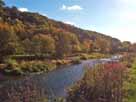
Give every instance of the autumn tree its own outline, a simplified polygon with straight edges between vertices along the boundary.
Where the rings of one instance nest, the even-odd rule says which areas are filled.
[[[130,51],[132,52],[136,52],[136,43],[133,43],[130,47]]]
[[[14,32],[12,28],[13,27],[11,27],[7,24],[2,23],[1,25],[0,23],[0,39],[1,37],[0,44],[0,55],[1,61],[5,60],[3,59],[10,55],[15,54],[20,52],[20,46],[18,40],[18,38]]]
[[[48,35],[39,34],[35,35],[32,39],[32,42],[35,49],[35,53],[54,53],[55,51],[55,43],[54,39],[50,36]]]
[[[131,45],[132,44],[128,41],[124,41],[123,43],[122,41],[122,51],[129,51],[129,49]]]
[[[77,53],[75,52],[81,51],[80,43],[78,37],[74,34],[73,33],[69,34],[70,39],[69,37],[69,39],[71,43],[71,52],[73,53]]]
[[[64,56],[69,54],[71,49],[69,36],[62,32],[61,34],[60,32],[57,36],[56,47],[56,56],[60,58],[64,57]]]
[[[109,44],[110,49],[110,53],[116,53],[120,51],[121,49],[121,41],[117,39],[114,38],[112,39],[109,41],[108,40],[108,44],[110,41],[110,46]]]
[[[99,52],[105,53],[107,49],[109,44],[108,43],[110,42],[106,43],[108,42],[104,39],[103,38],[99,38],[99,40],[97,37],[97,40],[96,40],[94,45],[96,50]]]
[[[22,46],[23,44],[25,54],[31,54],[35,51],[32,49],[34,49],[32,45],[32,41],[31,43],[30,39],[26,38],[28,39],[26,39],[22,41]]]
[[[56,53],[57,57],[60,57],[61,58],[70,54],[73,52],[79,51],[80,50],[80,46],[78,38],[72,33],[66,32],[60,32],[57,34],[56,41]]]
[[[93,51],[93,41],[89,39],[85,39],[82,43],[81,45],[82,47],[82,51],[84,52],[88,52],[86,53]]]

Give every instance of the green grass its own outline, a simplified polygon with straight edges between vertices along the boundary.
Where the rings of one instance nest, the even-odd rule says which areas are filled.
[[[71,59],[57,59],[51,60],[47,58],[46,60],[42,59],[39,59],[40,57],[33,55],[14,55],[6,59],[5,58],[5,63],[7,66],[2,69],[0,69],[0,72],[2,72],[6,75],[24,75],[32,73],[37,73],[48,72],[53,70],[59,67],[56,67],[62,65],[76,64],[80,64],[81,62],[81,60],[94,59],[105,58],[110,56],[104,54],[98,53],[92,53],[88,54],[84,53],[81,53],[80,55],[72,57]],[[46,55],[42,55],[41,57],[46,57],[44,56],[48,57]]]
[[[130,70],[128,74],[129,74],[128,79],[125,84],[125,89],[127,90],[127,94],[126,97],[127,95],[126,102],[136,102],[136,59],[134,63],[135,64],[133,64],[131,69],[128,70]]]
[[[6,75],[25,75],[31,73],[35,73],[48,72],[54,70],[56,67],[57,66],[49,61],[25,61],[17,62],[16,60],[10,59],[6,61],[7,66],[1,70],[0,71],[4,73]]]
[[[89,59],[93,59],[106,58],[110,57],[110,55],[98,53],[91,53],[89,54],[82,54],[80,55],[80,59],[85,60]]]

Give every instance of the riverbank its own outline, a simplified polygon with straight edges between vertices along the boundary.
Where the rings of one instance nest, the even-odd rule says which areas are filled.
[[[90,54],[82,53],[83,54],[79,54],[74,56],[69,56],[62,59],[50,59],[48,58],[40,60],[39,59],[33,60],[16,60],[20,58],[19,57],[12,59],[8,59],[5,64],[0,64],[0,72],[4,75],[14,76],[23,75],[36,74],[43,73],[47,73],[56,69],[60,67],[59,66],[65,65],[78,64],[82,61],[81,60],[93,59],[106,58],[110,57],[110,55],[102,54],[98,53],[94,53]]]
[[[4,97],[8,95],[8,94],[12,94],[9,96],[16,94],[21,87],[21,89],[24,88],[24,90],[23,92],[21,92],[19,91],[19,94],[24,92],[30,91],[32,90],[27,89],[27,85],[29,88],[29,83],[31,84],[33,80],[34,86],[34,88],[36,84],[40,89],[37,90],[47,90],[47,95],[50,96],[49,99],[53,100],[55,98],[62,97],[66,97],[67,95],[67,89],[83,78],[84,74],[86,68],[85,65],[94,66],[97,64],[104,62],[106,62],[105,61],[97,59],[95,61],[95,59],[93,60],[88,60],[82,61],[82,63],[81,64],[69,65],[67,67],[67,65],[57,69],[58,70],[54,70],[47,73],[44,73],[36,75],[20,76],[15,77],[18,79],[11,79],[5,80],[5,81],[1,83],[1,89],[4,89],[0,92],[5,94],[2,94],[4,95],[0,97]],[[21,97],[26,97],[26,96],[30,97],[28,95],[22,94]],[[10,102],[12,100],[14,99],[11,97],[9,97]],[[24,82],[24,80],[27,80],[27,82]],[[5,91],[9,93],[5,93],[3,92],[5,92]],[[20,96],[16,97],[19,98],[20,98]],[[44,101],[40,101],[40,102],[44,102]],[[14,88],[15,90],[15,91],[13,90]],[[45,101],[45,102],[49,102],[47,101]],[[109,60],[110,62],[110,57]],[[64,101],[59,101],[62,102]],[[107,60],[108,62],[108,59]],[[5,87],[6,86],[8,87]],[[12,91],[9,91],[10,90]],[[36,99],[36,96],[35,97]]]
[[[124,87],[127,93],[126,94],[125,102],[135,102],[136,100],[136,57],[135,59],[132,63],[131,61],[131,67],[129,64],[130,67],[128,71],[128,76],[125,82],[125,87]]]

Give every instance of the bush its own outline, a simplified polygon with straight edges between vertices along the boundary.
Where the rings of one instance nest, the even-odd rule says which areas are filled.
[[[132,67],[130,68],[128,72],[128,76],[126,82],[125,83],[125,87],[124,87],[126,91],[126,93],[125,97],[126,95],[125,102],[135,102],[136,100],[136,59],[133,64],[132,62]]]
[[[69,90],[69,96],[67,97],[67,101],[70,102],[104,102],[122,102],[123,94],[123,82],[124,74],[126,69],[125,68],[122,64],[116,63],[112,63],[114,64],[110,64],[98,65],[94,68],[87,69],[86,73],[81,81],[80,81],[70,89]]]
[[[72,64],[80,64],[81,62],[81,60],[79,59],[74,59],[73,61],[72,59]]]
[[[19,75],[23,74],[23,73],[20,68],[19,65],[16,60],[10,59],[8,59],[5,61],[7,64],[6,68],[3,69],[3,73],[7,75]]]
[[[80,54],[80,59],[85,60],[86,60],[88,59],[88,55],[86,54],[82,54],[81,56]]]
[[[48,98],[47,91],[47,89],[40,88],[37,82],[38,81],[31,78],[27,78],[23,80],[21,81],[23,82],[17,83],[14,85],[12,85],[8,84],[1,87],[0,88],[0,102],[49,102],[47,101],[42,101]]]

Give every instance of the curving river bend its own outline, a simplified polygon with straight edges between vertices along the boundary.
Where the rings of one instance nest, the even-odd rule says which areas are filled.
[[[82,61],[82,63],[81,64],[65,66],[62,66],[62,68],[58,68],[58,69],[48,73],[44,74],[37,75],[33,75],[21,78],[11,79],[13,80],[9,79],[5,81],[1,82],[0,83],[0,87],[1,89],[5,87],[5,86],[9,86],[7,87],[9,88],[13,87],[17,89],[21,86],[25,85],[24,82],[24,80],[30,79],[33,80],[33,83],[38,85],[38,87],[40,87],[42,91],[46,90],[51,97],[62,97],[67,95],[67,93],[66,89],[68,88],[75,83],[80,80],[83,76],[85,71],[86,65],[92,67],[97,64],[100,63],[105,63],[111,61],[113,61],[113,58],[112,60],[110,59],[100,59],[96,60],[92,60]]]

